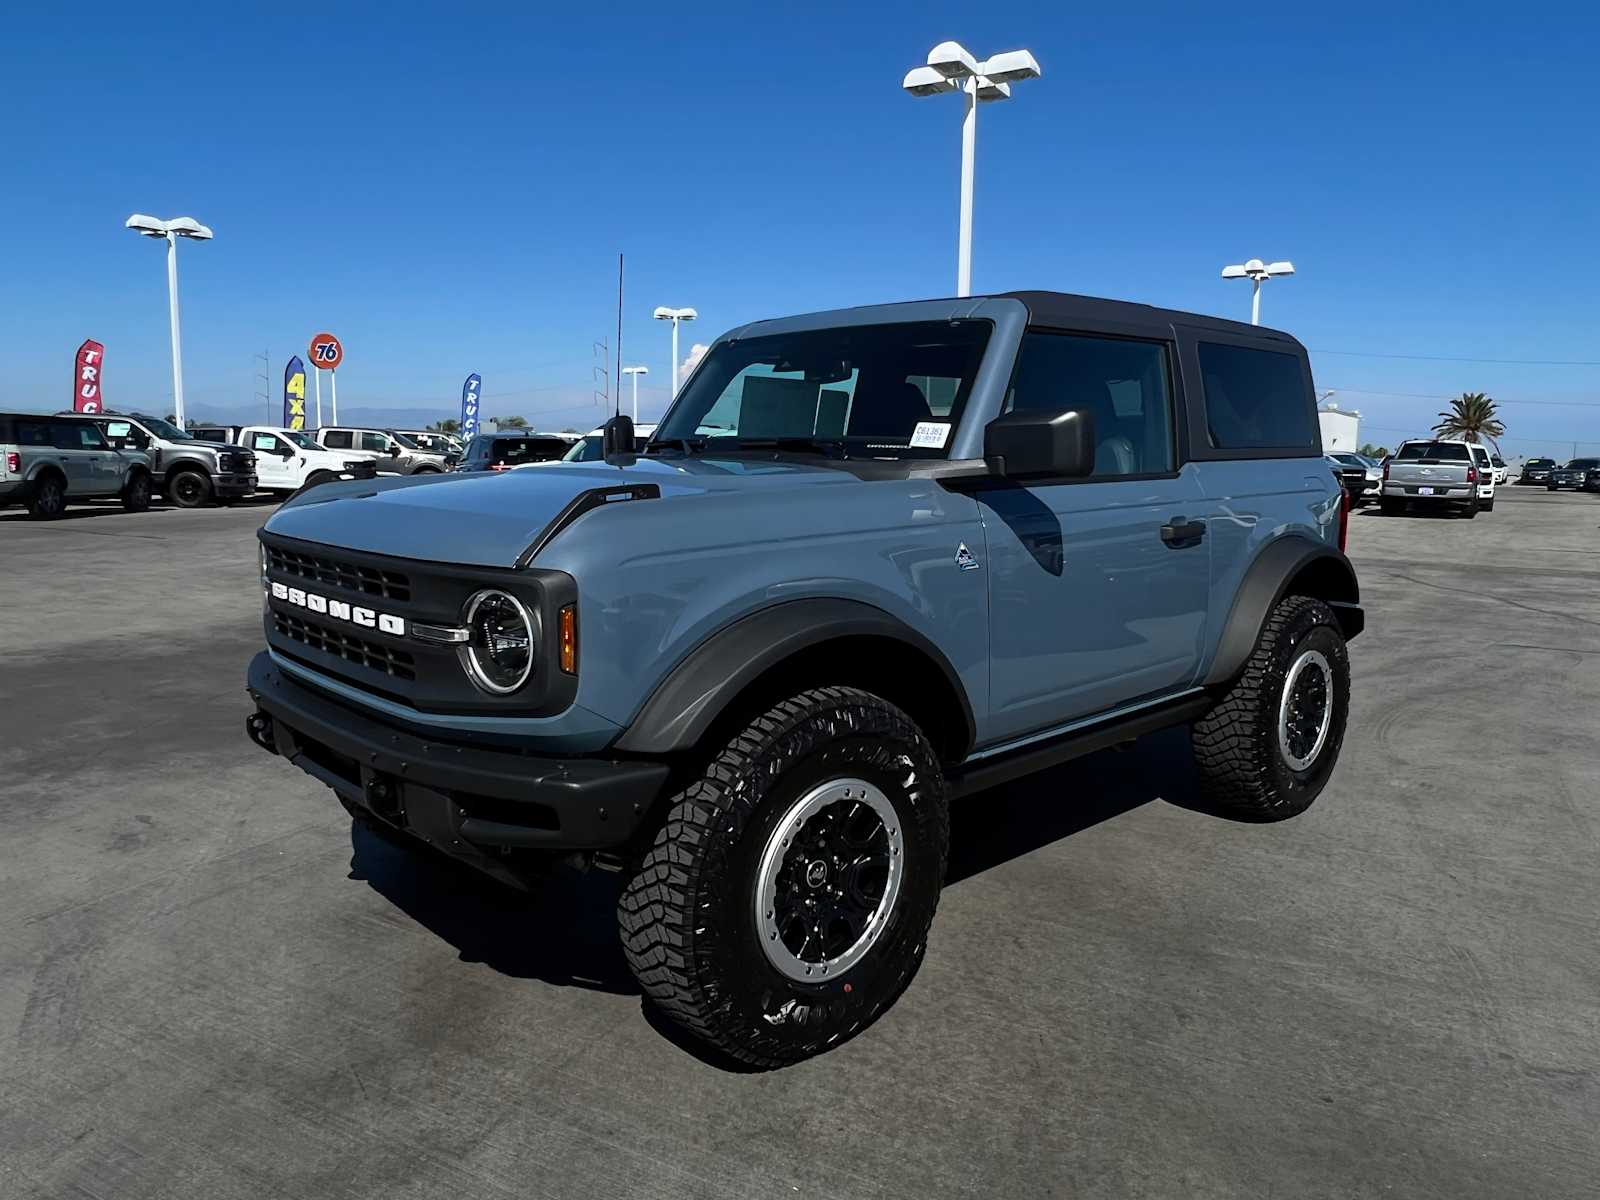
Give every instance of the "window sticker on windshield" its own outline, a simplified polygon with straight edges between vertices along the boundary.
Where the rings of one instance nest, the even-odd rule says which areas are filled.
[[[911,448],[922,448],[941,449],[945,446],[951,427],[950,423],[938,422],[918,422],[909,444]]]

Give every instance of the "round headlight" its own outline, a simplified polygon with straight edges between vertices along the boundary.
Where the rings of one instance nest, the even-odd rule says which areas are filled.
[[[472,596],[465,610],[464,624],[468,632],[468,641],[461,649],[461,656],[470,678],[481,690],[498,695],[508,694],[523,686],[531,675],[535,648],[535,634],[533,622],[526,608],[517,598],[504,591],[489,588]]]

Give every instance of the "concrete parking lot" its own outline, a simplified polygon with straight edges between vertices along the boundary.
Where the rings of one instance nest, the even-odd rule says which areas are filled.
[[[108,1197],[934,1196],[1593,1197],[1600,1177],[1600,579],[1600,497],[1511,488],[1478,520],[1353,516],[1350,544],[1368,607],[1368,632],[1352,645],[1355,692],[1342,766],[1308,815],[1274,827],[1233,824],[1193,810],[1185,738],[1170,733],[959,804],[951,871],[923,971],[883,1021],[836,1052],[781,1073],[738,1074],[708,1060],[642,1007],[612,933],[615,876],[562,874],[539,899],[522,899],[357,833],[327,790],[245,741],[244,664],[261,642],[253,531],[272,509],[80,510],[48,526],[0,511],[0,1196]]]

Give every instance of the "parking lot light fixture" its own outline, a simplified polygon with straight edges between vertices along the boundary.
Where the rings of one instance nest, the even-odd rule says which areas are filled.
[[[1243,263],[1224,267],[1221,273],[1223,279],[1249,278],[1252,282],[1252,302],[1251,325],[1259,325],[1260,291],[1262,282],[1273,277],[1293,275],[1295,271],[1293,264],[1287,260],[1265,263],[1257,257]]]
[[[672,383],[671,399],[675,399],[679,385],[679,326],[681,322],[695,320],[699,315],[693,307],[677,308],[658,306],[653,313],[654,319],[672,322],[671,343],[672,367],[671,371]]]
[[[134,230],[143,236],[161,239],[167,243],[167,265],[174,402],[174,414],[178,427],[184,427],[185,419],[181,354],[181,341],[177,281],[176,246],[179,238],[201,241],[213,239],[213,230],[190,217],[162,220],[143,214],[135,213],[126,220],[125,227]]]
[[[622,375],[632,376],[632,416],[635,423],[637,423],[639,414],[638,407],[638,379],[640,375],[648,373],[648,367],[643,365],[635,365],[622,368]]]
[[[1035,57],[1027,50],[1006,51],[979,62],[963,45],[946,40],[929,52],[926,65],[911,69],[902,80],[902,87],[913,96],[931,96],[950,91],[961,91],[965,98],[963,124],[958,243],[957,296],[971,295],[971,250],[975,156],[976,105],[1011,98],[1011,84],[1040,76],[1041,71]]]

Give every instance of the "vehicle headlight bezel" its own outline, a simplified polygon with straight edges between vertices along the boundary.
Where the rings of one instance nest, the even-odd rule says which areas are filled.
[[[467,641],[457,647],[458,658],[469,679],[477,689],[491,696],[501,697],[515,694],[534,679],[542,632],[540,617],[511,591],[496,587],[481,588],[470,596],[462,610],[462,625],[467,632]],[[506,613],[520,624],[526,635],[519,666],[515,664],[516,651],[514,646],[509,649],[514,663],[509,667],[495,661],[494,632],[486,628],[496,617],[490,610],[491,605],[502,614]]]

